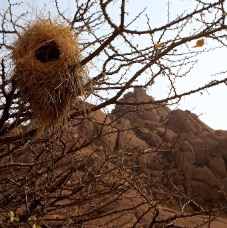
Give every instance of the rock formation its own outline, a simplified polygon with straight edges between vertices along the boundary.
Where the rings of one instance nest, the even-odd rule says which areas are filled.
[[[227,131],[214,130],[201,121],[196,115],[187,110],[183,111],[178,109],[172,110],[164,104],[157,104],[151,96],[147,95],[144,89],[137,88],[132,92],[124,95],[120,102],[108,116],[99,110],[72,120],[72,125],[68,132],[62,132],[59,140],[57,135],[51,142],[47,131],[43,136],[41,142],[47,140],[47,144],[40,144],[29,151],[30,145],[26,145],[20,150],[16,150],[9,159],[2,160],[2,164],[12,162],[24,164],[37,162],[35,155],[43,151],[39,157],[39,163],[33,174],[35,179],[30,192],[31,197],[40,191],[48,198],[59,201],[59,193],[63,197],[60,205],[64,205],[64,209],[56,207],[56,211],[45,214],[44,219],[50,220],[51,227],[56,227],[60,224],[56,217],[62,219],[62,223],[70,221],[72,217],[81,225],[85,227],[151,227],[151,221],[158,209],[159,213],[158,220],[171,217],[175,220],[179,214],[179,218],[174,225],[193,227],[203,223],[205,218],[207,222],[211,217],[192,216],[180,218],[184,212],[181,203],[194,202],[187,207],[187,213],[196,210],[197,205],[212,207],[212,203],[226,202],[225,194],[227,190]],[[35,128],[35,123],[25,127],[21,126],[8,133],[8,137],[13,137]],[[28,176],[22,166],[20,173],[16,167],[5,171],[11,177],[15,178],[15,173],[20,177],[25,174],[25,180]],[[41,164],[49,159],[55,161],[50,163],[51,169],[51,178],[56,184],[49,185],[47,168]],[[219,218],[213,227],[226,227],[227,221]],[[17,213],[22,215],[26,209],[21,206]],[[44,193],[43,185],[53,189]],[[0,184],[0,188],[6,188],[4,184]],[[167,227],[163,224],[155,227]],[[132,105],[139,102],[141,105]],[[45,148],[49,145],[51,150]],[[177,202],[178,196],[182,198]],[[160,210],[159,205],[163,206]]]
[[[160,105],[151,103],[155,101],[152,97],[147,95],[144,89],[139,88],[125,95],[120,101],[125,104],[140,102],[150,102],[150,104],[137,105],[117,105],[112,112],[112,119],[122,115],[128,127],[132,127],[135,136],[145,143],[137,142],[132,139],[128,145],[136,145],[136,143],[143,144],[143,150],[147,143],[147,149],[154,150],[153,154],[144,156],[140,164],[144,170],[149,170],[150,174],[156,178],[162,178],[163,175],[167,168],[174,170],[171,160],[174,161],[176,175],[183,181],[176,181],[179,187],[189,194],[193,195],[200,202],[216,200],[221,199],[221,195],[217,191],[221,189],[227,189],[227,174],[226,170],[227,158],[227,131],[216,131],[208,126],[199,119],[198,116],[188,110],[184,111],[177,109],[172,111],[164,104]]]

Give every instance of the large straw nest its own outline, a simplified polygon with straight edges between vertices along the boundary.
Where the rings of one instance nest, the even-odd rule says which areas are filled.
[[[61,24],[53,23],[48,20],[41,20],[30,26],[22,33],[14,44],[14,49],[12,53],[12,57],[15,67],[14,78],[20,91],[21,99],[26,102],[29,102],[33,116],[39,120],[40,124],[39,129],[43,130],[47,127],[61,123],[63,119],[69,115],[70,111],[70,106],[75,97],[83,95],[84,91],[83,88],[85,83],[88,82],[88,77],[84,68],[85,67],[80,66],[81,56],[80,50],[76,36],[74,36],[69,28]]]

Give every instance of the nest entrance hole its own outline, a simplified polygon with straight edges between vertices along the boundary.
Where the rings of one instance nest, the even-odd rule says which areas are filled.
[[[58,60],[60,57],[60,52],[59,47],[55,41],[49,41],[47,42],[37,49],[36,48],[35,55],[36,59],[43,63],[45,63]]]

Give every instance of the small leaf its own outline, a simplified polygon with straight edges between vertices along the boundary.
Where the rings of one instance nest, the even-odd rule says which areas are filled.
[[[155,46],[157,48],[163,48],[165,46],[161,43],[156,43]]]
[[[71,186],[72,183],[69,179],[66,183],[66,186]]]
[[[194,46],[193,47],[193,48],[202,47],[203,46],[205,42],[204,43],[204,39],[200,39],[196,41],[196,45]]]
[[[14,212],[13,211],[9,211],[9,217],[14,217]]]
[[[16,217],[14,218],[15,222],[19,222],[20,221],[19,217]]]
[[[31,221],[36,221],[36,217],[37,216],[33,215],[31,216],[30,216],[28,220]]]
[[[10,221],[11,223],[14,222],[14,217],[10,217]]]

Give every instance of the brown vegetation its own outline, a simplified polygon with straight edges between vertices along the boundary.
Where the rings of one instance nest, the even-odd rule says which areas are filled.
[[[226,131],[216,131],[200,121],[198,117],[189,111],[172,110],[169,104],[179,102],[182,97],[203,91],[226,82],[225,71],[217,72],[209,81],[198,87],[179,92],[177,86],[177,80],[189,76],[202,52],[200,48],[191,50],[189,42],[195,42],[204,38],[213,40],[216,46],[206,50],[207,53],[218,47],[226,47],[226,33],[224,1],[220,0],[209,3],[197,0],[195,8],[174,17],[169,14],[171,6],[168,1],[166,15],[167,23],[153,27],[148,17],[144,16],[145,9],[131,19],[127,8],[131,1],[117,0],[80,0],[76,1],[75,13],[73,19],[68,18],[62,13],[57,0],[55,3],[59,18],[63,21],[64,26],[42,20],[45,25],[35,24],[28,28],[22,22],[23,14],[15,18],[13,11],[17,4],[11,4],[10,0],[5,11],[0,11],[2,38],[0,44],[1,49],[0,94],[0,227],[125,227],[190,227],[220,227],[226,225],[226,199],[227,179]],[[86,68],[90,70],[91,83],[95,91],[90,95],[95,104],[90,104],[79,97],[83,92],[78,91],[78,79],[83,85],[86,80],[80,73]],[[155,99],[145,93],[156,86],[160,77],[168,82],[167,90],[162,99]],[[50,26],[56,33],[56,26],[64,32],[53,38],[48,35],[34,37],[28,32],[37,27],[41,29]],[[57,130],[47,126],[58,119],[67,109],[71,110],[65,125],[60,123]],[[106,114],[100,110],[114,104],[112,112]],[[78,43],[78,37],[71,37],[76,33],[85,38],[82,44]],[[135,24],[140,20],[140,25],[147,24],[146,28],[138,28]],[[40,131],[42,119],[46,128],[45,132]],[[70,43],[58,42],[58,38],[67,40],[67,36]],[[121,15],[117,19],[112,17],[112,8],[116,15]],[[18,40],[13,46],[11,37]],[[43,100],[44,94],[48,95],[48,100]],[[73,80],[66,82],[68,77]],[[196,29],[191,29],[192,23]],[[40,81],[40,76],[46,80]]]

